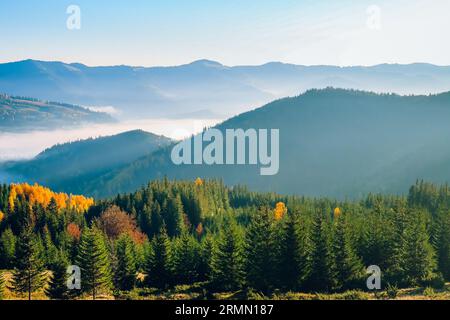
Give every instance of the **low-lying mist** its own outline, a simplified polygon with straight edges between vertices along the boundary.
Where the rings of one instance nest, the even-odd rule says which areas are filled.
[[[109,124],[90,125],[74,129],[63,129],[44,131],[31,131],[18,133],[0,132],[0,161],[27,159],[32,158],[44,150],[56,144],[96,137],[113,135],[128,131],[140,129],[149,132],[178,140],[189,136],[195,133],[201,132],[204,127],[209,127],[221,121],[221,119],[142,119]]]

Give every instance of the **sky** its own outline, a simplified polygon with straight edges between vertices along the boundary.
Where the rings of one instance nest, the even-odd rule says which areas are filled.
[[[381,63],[402,63],[425,62],[440,65],[450,65],[450,42],[447,38],[450,30],[450,1],[443,0],[285,0],[95,0],[0,0],[0,63],[28,59],[71,62],[80,62],[91,66],[108,65],[159,66],[184,64],[200,59],[208,59],[218,61],[226,65],[256,65],[274,61],[306,65],[373,65]],[[68,29],[66,20],[76,17],[66,11],[70,5],[76,5],[80,10],[80,29]]]

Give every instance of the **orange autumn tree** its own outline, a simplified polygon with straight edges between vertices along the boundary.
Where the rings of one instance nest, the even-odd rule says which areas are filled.
[[[67,232],[71,238],[78,240],[76,241],[80,240],[81,236],[81,231],[79,227],[79,226],[74,223],[69,223],[67,227]]]
[[[89,198],[79,195],[69,195],[65,193],[56,193],[48,188],[41,186],[37,184],[31,185],[27,183],[23,183],[21,184],[11,184],[8,202],[11,209],[14,209],[14,201],[19,197],[24,197],[32,205],[37,203],[45,207],[47,207],[52,199],[54,199],[57,205],[58,209],[63,209],[68,208],[76,210],[78,212],[86,212],[94,203],[93,198]]]
[[[196,233],[198,237],[201,237],[202,236],[204,231],[203,224],[200,222],[197,227],[196,229]]]
[[[107,236],[111,239],[116,240],[123,234],[127,234],[137,243],[141,244],[145,241],[146,237],[139,229],[136,222],[134,218],[123,211],[117,206],[113,205],[106,209],[97,220],[96,223],[100,230],[104,231]]]
[[[202,179],[198,177],[195,181],[195,185],[198,186],[202,186],[203,184],[203,180]]]
[[[287,208],[285,204],[282,202],[278,202],[276,205],[274,212],[276,222],[282,219],[287,212]]]

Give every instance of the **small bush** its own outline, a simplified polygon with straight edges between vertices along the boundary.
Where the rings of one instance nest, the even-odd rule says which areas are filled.
[[[367,293],[362,291],[356,290],[351,290],[341,294],[342,299],[345,300],[369,300],[370,298],[370,294]]]
[[[442,274],[439,273],[432,278],[423,282],[422,285],[426,287],[430,287],[436,289],[444,289],[445,287],[445,281],[442,275]]]
[[[428,297],[432,297],[436,295],[436,294],[433,288],[431,287],[426,287],[423,292],[424,296]]]
[[[248,300],[266,300],[267,298],[262,293],[254,291],[253,289],[249,289],[246,294]]]
[[[397,286],[395,285],[388,284],[386,291],[387,294],[389,299],[396,299],[399,291]]]

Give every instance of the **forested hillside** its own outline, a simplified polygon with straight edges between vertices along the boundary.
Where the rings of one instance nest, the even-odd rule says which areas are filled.
[[[11,96],[4,94],[0,94],[0,131],[12,131],[35,130],[60,128],[77,126],[82,124],[91,123],[108,123],[115,120],[107,114],[99,112],[94,112],[88,109],[74,105],[62,103],[45,101],[31,98]]]
[[[153,298],[182,285],[190,287],[194,298],[221,298],[224,292],[240,292],[242,298],[254,298],[256,293],[267,295],[292,291],[331,293],[352,289],[367,290],[365,269],[370,265],[378,265],[382,271],[382,287],[392,293],[400,287],[415,286],[442,288],[445,281],[450,281],[450,190],[448,186],[437,186],[419,181],[411,188],[407,197],[370,195],[359,201],[337,201],[326,198],[311,198],[251,192],[244,187],[227,188],[221,181],[197,179],[193,181],[154,181],[138,191],[95,202],[88,198],[56,194],[42,187],[25,185],[3,185],[0,190],[0,269],[9,269],[13,272],[7,277],[8,295],[46,294],[49,298],[66,299],[78,296],[95,298],[113,294],[116,298]],[[67,290],[65,269],[70,263],[81,267],[81,291]]]
[[[239,115],[217,126],[221,130],[229,128],[280,129],[280,155],[279,174],[272,176],[261,176],[258,165],[191,165],[175,166],[170,159],[171,148],[162,149],[115,172],[110,172],[85,188],[85,193],[100,196],[108,196],[131,191],[143,185],[149,180],[167,177],[177,179],[194,179],[198,176],[223,179],[227,185],[246,184],[252,190],[304,195],[334,197],[342,199],[363,197],[370,192],[392,194],[404,193],[417,179],[424,179],[437,183],[444,183],[450,180],[450,150],[447,138],[450,134],[450,93],[425,96],[404,96],[328,88],[323,90],[312,90],[298,97],[281,99],[250,112]]]
[[[171,139],[140,130],[135,130],[112,136],[94,138],[56,145],[42,152],[31,160],[12,162],[4,165],[4,169],[19,180],[23,180],[33,183],[37,182],[48,186],[54,189],[71,193],[83,193],[85,186],[98,177],[128,164],[163,147],[173,143]]]

